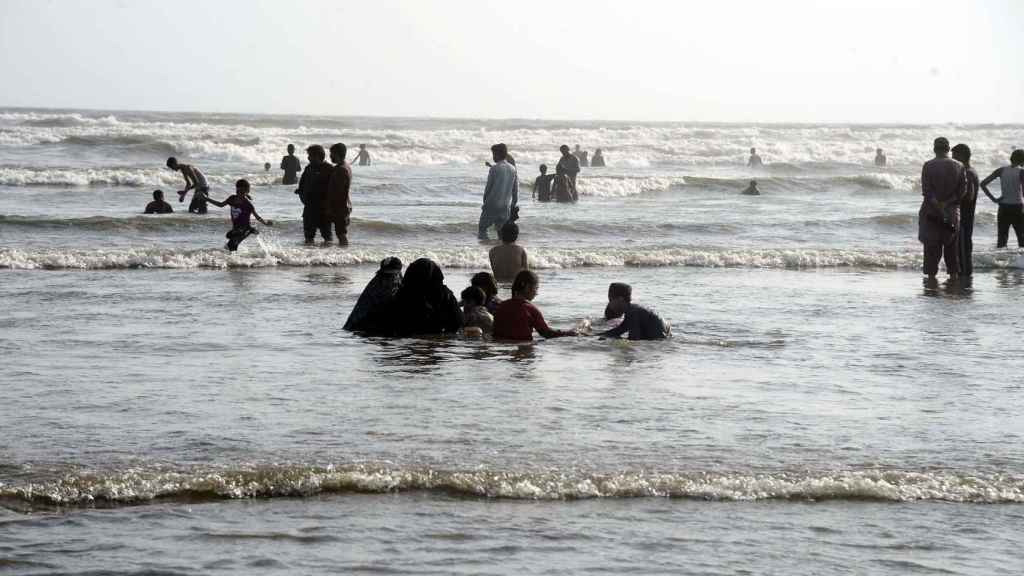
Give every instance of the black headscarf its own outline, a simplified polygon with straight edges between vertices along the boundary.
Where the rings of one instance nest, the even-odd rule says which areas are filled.
[[[408,266],[402,284],[389,308],[389,332],[395,336],[405,336],[456,333],[462,326],[463,320],[462,312],[454,295],[444,284],[444,276],[440,267],[430,259],[420,258]]]
[[[382,260],[380,268],[364,289],[343,328],[352,331],[380,332],[385,329],[380,325],[381,307],[386,307],[395,296],[402,283],[402,261],[394,256]]]

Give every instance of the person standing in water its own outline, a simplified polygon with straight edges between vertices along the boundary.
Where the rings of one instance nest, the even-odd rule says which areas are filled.
[[[358,163],[359,166],[371,166],[371,158],[369,153],[366,148],[366,144],[360,144],[359,149],[357,155],[354,159],[353,163]]]
[[[333,222],[339,246],[348,245],[347,233],[352,209],[350,194],[352,175],[351,167],[346,163],[347,147],[342,143],[336,143],[330,147],[330,156],[335,165],[330,178],[326,200],[324,207],[325,225],[329,227]]]
[[[551,183],[554,176],[546,174],[548,168],[544,163],[539,166],[540,175],[535,178],[532,192],[533,198],[540,202],[548,202],[552,200]]]
[[[500,229],[499,234],[502,244],[494,247],[489,252],[489,258],[494,276],[499,282],[512,281],[520,270],[529,269],[526,250],[516,243],[519,233],[519,226],[513,222],[506,222]]]
[[[960,203],[960,225],[958,243],[958,253],[961,277],[971,277],[973,273],[973,243],[972,239],[977,198],[979,187],[979,178],[976,172],[970,165],[971,151],[967,144],[960,143],[952,148],[952,157],[965,167],[966,175],[966,188],[965,193]]]
[[[268,226],[272,226],[272,222],[264,219],[257,213],[251,201],[250,191],[251,187],[249,182],[243,178],[236,182],[236,193],[223,201],[218,201],[208,198],[208,202],[219,207],[230,206],[230,210],[233,228],[225,235],[228,241],[225,247],[230,251],[236,251],[239,245],[244,239],[253,234],[258,234],[258,230],[251,225],[251,217]]]
[[[750,180],[748,187],[741,192],[742,195],[761,195],[761,194],[757,186],[757,180]]]
[[[757,153],[755,148],[751,147],[750,150],[750,155],[748,159],[747,166],[753,168],[758,168],[763,167],[763,162],[761,158]]]
[[[951,280],[957,279],[960,271],[958,245],[960,218],[959,203],[966,190],[966,173],[963,165],[949,157],[950,145],[945,137],[935,139],[933,149],[936,157],[923,165],[921,178],[923,199],[919,212],[919,231],[918,238],[924,248],[924,264],[923,269],[929,280],[933,281],[938,271],[939,261],[944,258],[947,272]]]
[[[163,191],[158,189],[152,192],[153,199],[154,200],[147,204],[144,211],[145,214],[162,214],[173,213],[173,209],[171,205],[164,200]]]
[[[874,163],[876,167],[886,167],[887,163],[887,159],[886,156],[881,148],[876,148],[876,155],[874,159]]]
[[[602,149],[597,148],[591,161],[590,166],[593,167],[605,167],[605,160],[603,156]]]
[[[589,167],[589,153],[586,151],[581,149],[580,145],[577,144],[573,153],[574,157],[575,155],[579,161],[580,167]]]
[[[1021,167],[1024,163],[1024,150],[1017,149],[1012,152],[1010,158],[1010,165],[997,169],[980,183],[980,188],[988,198],[999,205],[997,216],[997,248],[1003,248],[1007,245],[1010,227],[1014,229],[1019,247],[1024,247],[1024,191],[1023,187],[1024,171]],[[993,197],[987,186],[996,179],[1000,179],[1002,193],[999,198]]]
[[[307,147],[307,155],[308,163],[302,174],[295,192],[304,206],[302,214],[305,244],[310,245],[314,243],[318,229],[325,243],[330,242],[332,237],[330,226],[323,221],[323,208],[333,168],[325,159],[326,153],[322,146],[315,144]]]
[[[209,192],[209,187],[206,178],[198,168],[194,166],[186,164],[179,164],[175,157],[169,157],[166,162],[167,167],[173,171],[181,172],[186,184],[185,189],[178,192],[179,196],[179,202],[183,202],[185,197],[189,191],[193,191],[193,197],[190,203],[188,212],[196,214],[204,214],[208,211],[206,199]]]
[[[488,231],[491,226],[495,226],[500,230],[505,223],[513,220],[513,213],[517,208],[519,183],[515,166],[507,162],[507,148],[505,144],[499,143],[491,147],[494,165],[490,167],[483,198],[482,210],[478,225],[478,238],[482,240],[488,240]]]
[[[556,174],[561,170],[571,181],[575,189],[577,176],[580,171],[580,163],[577,157],[570,153],[570,148],[566,145],[562,145],[559,149],[562,155],[556,167]]]
[[[298,183],[298,175],[302,168],[299,159],[294,155],[295,149],[294,144],[287,144],[287,154],[282,158],[280,167],[285,173],[282,179],[282,184],[287,185],[292,185]]]

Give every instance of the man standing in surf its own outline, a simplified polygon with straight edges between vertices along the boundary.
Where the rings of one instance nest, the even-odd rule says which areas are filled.
[[[957,280],[960,272],[958,246],[960,219],[960,202],[966,191],[966,174],[963,164],[949,157],[950,146],[946,137],[935,138],[933,149],[936,157],[924,164],[921,178],[923,199],[919,212],[919,241],[924,245],[924,272],[930,281],[934,281],[938,270],[939,261],[944,258],[950,280]]]
[[[352,172],[350,165],[346,163],[347,147],[342,143],[336,143],[330,147],[330,158],[335,165],[331,174],[324,205],[324,225],[329,230],[333,222],[339,247],[348,245],[347,229],[350,223],[350,217],[352,210],[350,191]]]
[[[168,157],[166,164],[170,170],[182,172],[181,173],[185,180],[186,185],[185,189],[178,192],[179,196],[179,202],[183,202],[185,197],[190,190],[194,190],[193,197],[189,207],[189,212],[196,214],[204,214],[208,211],[206,198],[209,192],[209,187],[205,177],[199,169],[191,165],[185,164],[179,164],[175,157]]]
[[[512,215],[518,203],[518,193],[519,183],[515,166],[508,162],[508,152],[505,144],[499,143],[491,147],[494,163],[490,168],[484,193],[482,211],[478,225],[478,239],[487,241],[489,227],[494,226],[500,230],[505,223],[513,220]]]

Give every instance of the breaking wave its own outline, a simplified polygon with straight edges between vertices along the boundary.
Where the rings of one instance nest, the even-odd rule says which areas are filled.
[[[134,468],[110,472],[78,471],[52,480],[0,486],[0,498],[16,505],[69,506],[126,505],[165,500],[208,500],[314,496],[324,494],[434,492],[467,497],[521,500],[564,500],[656,497],[724,501],[797,500],[805,501],[856,500],[900,502],[925,501],[996,504],[1024,502],[1024,478],[1012,475],[878,470],[848,471],[752,473],[738,472],[659,472],[631,471],[596,473],[570,470],[516,471],[473,469],[468,471],[365,465],[338,466],[272,465],[183,470]]]

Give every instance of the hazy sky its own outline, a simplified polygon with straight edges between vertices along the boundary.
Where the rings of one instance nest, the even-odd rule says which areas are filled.
[[[676,1],[392,0],[343,1],[0,0],[0,106],[456,117],[655,120],[855,122],[1024,122],[1024,74],[1016,56],[1024,45],[1019,0],[751,1],[729,0]]]

